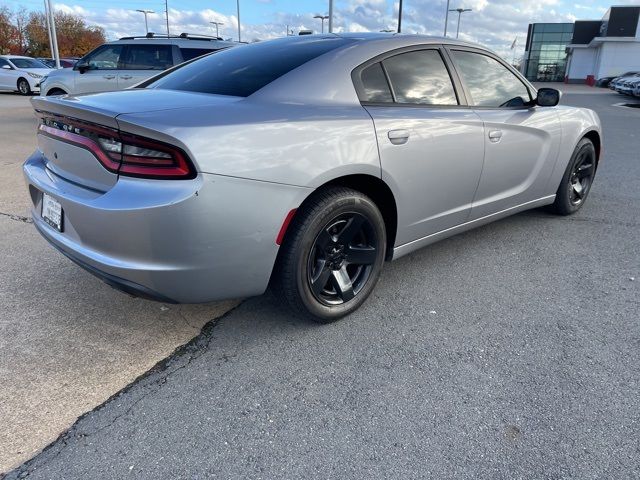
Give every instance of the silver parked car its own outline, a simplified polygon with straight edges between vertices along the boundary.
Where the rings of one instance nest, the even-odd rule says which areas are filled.
[[[53,71],[42,80],[41,92],[43,96],[120,90],[130,87],[155,75],[159,72],[191,59],[222,49],[237,45],[237,43],[228,42],[216,37],[208,37],[184,33],[178,36],[155,35],[151,34],[141,37],[126,37],[101,45],[74,63],[71,67]]]
[[[601,153],[601,122],[592,110],[557,105],[560,93],[551,89],[536,90],[517,71],[487,49],[450,39],[408,35],[344,34],[285,38],[224,50],[168,71],[129,91],[31,100],[40,118],[38,133],[39,148],[24,164],[37,229],[49,242],[74,261],[113,286],[133,294],[169,302],[201,302],[262,294],[270,283],[286,304],[321,321],[332,321],[359,308],[374,288],[385,260],[396,259],[432,242],[521,211],[546,205],[560,215],[572,214],[583,206],[591,187]]]

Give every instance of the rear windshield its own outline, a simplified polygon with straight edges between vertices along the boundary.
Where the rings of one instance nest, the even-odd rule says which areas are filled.
[[[146,86],[148,88],[157,88],[223,95],[247,97],[288,72],[323,54],[352,42],[352,40],[337,37],[333,38],[301,38],[286,38],[229,48],[187,64],[159,78]]]

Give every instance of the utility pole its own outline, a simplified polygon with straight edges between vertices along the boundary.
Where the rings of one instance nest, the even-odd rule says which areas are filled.
[[[48,34],[50,49],[50,53],[52,58],[54,58],[53,49],[52,37],[50,20],[48,11],[47,2],[48,1],[44,0],[45,13],[46,25]]]
[[[398,22],[397,33],[401,33],[402,12],[403,10],[403,0],[399,0],[398,20]]]
[[[329,0],[329,12],[328,27],[328,31],[329,33],[333,33],[333,0]]]
[[[60,62],[60,58],[57,41],[57,36],[55,24],[55,18],[53,13],[53,9],[51,4],[51,0],[46,0],[46,5],[48,12],[49,20],[51,27],[51,31],[53,50],[52,54],[55,61],[56,70],[61,68]]]
[[[210,21],[211,24],[215,25],[216,31],[216,38],[219,38],[219,26],[220,26],[225,24],[222,22]]]
[[[165,7],[166,19],[166,23],[167,37],[171,36],[170,35],[169,22],[168,0],[165,0]]]
[[[237,0],[237,9],[238,29],[238,41],[241,42],[241,30],[240,11],[240,0]]]
[[[442,36],[446,37],[447,35],[448,19],[450,8],[449,10],[450,4],[450,0],[447,0],[446,12],[445,16],[444,35]]]
[[[330,17],[328,15],[324,16],[320,15],[315,15],[314,18],[319,19],[321,19],[322,24],[321,25],[321,33],[324,33],[324,21]]]
[[[457,11],[458,13],[458,20],[457,27],[456,38],[460,37],[459,36],[460,24],[461,14],[464,12],[471,11],[473,10],[469,8],[465,9],[461,8],[456,8],[458,9],[452,9],[449,11]]]
[[[144,14],[145,23],[145,27],[146,33],[147,35],[149,33],[147,17],[148,14],[155,13],[154,11],[150,10],[137,9],[136,11]]]

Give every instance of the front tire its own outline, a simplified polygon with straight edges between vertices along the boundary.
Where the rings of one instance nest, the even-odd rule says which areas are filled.
[[[358,191],[343,187],[332,187],[316,192],[298,209],[280,250],[272,284],[274,293],[297,314],[311,317],[315,322],[330,323],[353,312],[361,306],[373,290],[379,278],[386,253],[386,232],[383,217],[373,201]]]
[[[20,78],[17,83],[17,88],[19,93],[26,96],[32,94],[31,86],[27,80],[23,78]]]
[[[559,215],[569,215],[578,211],[584,204],[591,189],[596,170],[596,152],[593,143],[587,138],[583,138],[576,147],[556,193],[556,198],[554,202],[550,207],[551,211]]]

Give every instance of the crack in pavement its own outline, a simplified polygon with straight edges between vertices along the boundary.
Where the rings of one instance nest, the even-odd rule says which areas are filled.
[[[10,218],[12,220],[19,221],[24,223],[31,224],[33,223],[33,220],[29,217],[23,216],[1,212],[0,211],[0,215]]]
[[[71,440],[86,438],[96,434],[112,426],[119,420],[129,415],[138,404],[148,396],[156,392],[165,385],[171,376],[190,365],[194,361],[201,357],[208,349],[214,338],[214,331],[226,317],[236,310],[243,303],[242,301],[221,316],[211,320],[204,325],[199,334],[185,344],[176,348],[169,356],[157,363],[122,389],[112,395],[99,405],[83,414],[66,430],[34,457],[4,475],[0,471],[0,479],[19,478],[25,478],[38,469],[58,457],[65,449]],[[122,413],[118,413],[105,424],[91,431],[81,431],[78,425],[86,417],[101,410],[107,405],[136,387],[142,387],[144,390]],[[230,356],[224,361],[229,361]],[[177,364],[174,368],[170,368]]]

